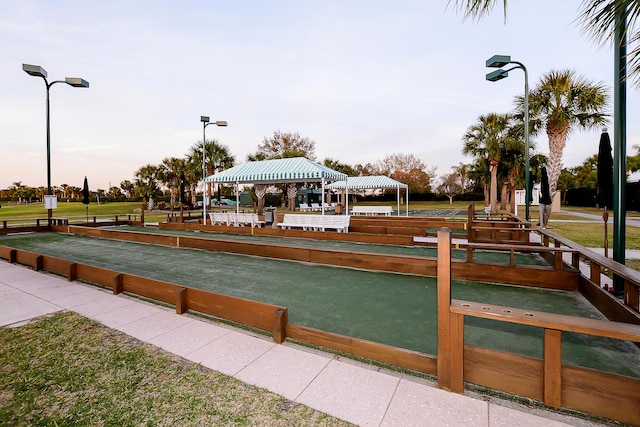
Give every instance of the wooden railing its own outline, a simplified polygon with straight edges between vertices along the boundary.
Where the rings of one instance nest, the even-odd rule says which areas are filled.
[[[582,258],[589,266],[589,276],[584,279],[599,288],[601,284],[601,274],[606,269],[623,284],[622,289],[615,289],[613,293],[622,297],[623,304],[637,315],[640,311],[640,272],[627,267],[619,263],[583,247],[546,229],[539,230],[542,237],[542,244],[547,247],[551,247],[551,242],[553,242],[553,247],[559,248],[563,246],[575,250],[573,254],[571,263],[575,268],[579,268],[579,263]],[[584,292],[590,301],[595,305],[612,320],[631,321],[627,316],[620,318],[612,318],[607,307],[608,298],[598,294],[588,294]]]
[[[530,243],[531,223],[511,214],[503,213],[494,215],[484,214],[478,214],[474,205],[469,205],[468,210],[468,241],[471,243],[497,243],[520,244],[528,245]]]
[[[130,223],[135,223],[140,221],[140,215],[134,214],[111,214],[107,215],[77,216],[65,217],[39,218],[7,219],[0,221],[0,234],[6,234],[20,232],[24,230],[37,231],[42,231],[47,228],[50,224],[54,226],[76,224],[95,226],[102,225],[120,225]]]
[[[629,424],[640,425],[640,379],[633,378],[562,364],[562,332],[571,332],[636,342],[640,342],[640,325],[574,317],[451,299],[451,232],[443,228],[438,235],[438,357],[437,365],[438,387],[462,394],[467,382],[539,400],[550,406],[573,409]],[[476,317],[544,328],[544,360],[514,354],[465,345],[464,340],[464,329],[465,317]]]

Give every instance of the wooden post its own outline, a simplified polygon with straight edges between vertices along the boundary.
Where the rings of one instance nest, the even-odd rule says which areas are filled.
[[[554,252],[554,268],[557,270],[562,271],[563,267],[563,260],[562,255],[563,255],[562,251],[559,250]]]
[[[438,330],[437,339],[437,379],[438,387],[443,389],[450,390],[452,386],[451,381],[451,342],[450,338],[451,330],[451,315],[450,311],[451,295],[451,234],[449,229],[443,227],[438,230],[437,263],[437,326]]]
[[[625,280],[624,285],[624,301],[627,306],[638,312],[640,311],[640,288],[627,280]]]
[[[464,319],[464,315],[450,313],[450,330],[451,356],[450,391],[462,394],[464,390]]]
[[[475,242],[476,239],[474,225],[475,208],[473,204],[472,203],[468,208],[467,235],[468,243]]]
[[[577,269],[579,268],[579,263],[580,259],[579,255],[581,255],[577,252],[573,252],[572,255],[572,266]]]
[[[77,264],[75,263],[71,263],[69,264],[68,273],[68,281],[71,282],[77,279]]]
[[[42,270],[43,266],[43,256],[41,255],[37,255],[35,259],[34,268],[35,271],[39,271]]]
[[[187,288],[182,287],[176,290],[176,313],[178,314],[182,314],[187,311],[188,307],[187,306]]]
[[[596,284],[596,285],[600,285],[601,283],[601,266],[591,259],[589,263],[590,265],[590,280]]]
[[[286,339],[286,326],[288,322],[288,312],[286,308],[284,309],[278,309],[274,311],[274,322],[273,339],[275,343],[279,344],[283,343]]]
[[[544,329],[544,404],[558,408],[562,406],[561,388],[562,384],[561,378],[562,358],[562,331],[550,329]]]
[[[123,292],[123,275],[120,273],[118,273],[113,276],[112,283],[112,289],[114,296]]]

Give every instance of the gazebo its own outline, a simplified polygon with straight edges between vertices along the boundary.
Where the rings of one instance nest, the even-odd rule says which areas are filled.
[[[406,197],[406,214],[408,217],[409,207],[409,202],[408,185],[395,180],[386,176],[362,176],[358,177],[349,177],[348,181],[339,181],[328,184],[327,189],[347,189],[347,201],[348,199],[348,190],[369,189],[397,189],[397,215],[400,216],[400,190],[401,188],[405,189]],[[347,212],[348,210],[348,203],[347,205]]]
[[[324,200],[325,187],[328,182],[341,181],[346,181],[348,176],[303,157],[289,158],[249,162],[230,168],[205,178],[204,182],[223,183],[232,183],[236,184],[237,212],[239,208],[239,194],[237,190],[238,184],[258,184],[265,185],[281,183],[314,182],[321,182],[323,198]],[[324,206],[322,211],[324,215]]]

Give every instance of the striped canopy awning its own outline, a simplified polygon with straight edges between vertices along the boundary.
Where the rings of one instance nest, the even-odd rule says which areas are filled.
[[[348,184],[345,180],[334,182],[326,186],[327,189],[342,189],[346,188],[351,189],[387,189],[408,188],[408,185],[395,180],[386,176],[361,176],[357,177],[348,177]]]
[[[217,173],[204,179],[205,182],[224,183],[235,183],[242,184],[251,183],[268,184],[294,182],[312,182],[317,181],[330,182],[342,180],[347,180],[347,175],[336,171],[305,158],[301,157],[290,158],[248,162]]]

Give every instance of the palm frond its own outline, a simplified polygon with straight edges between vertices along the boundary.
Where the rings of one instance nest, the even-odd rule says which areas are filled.
[[[458,11],[462,11],[464,14],[464,20],[469,18],[478,21],[490,13],[498,2],[498,0],[454,0],[449,0],[448,5],[454,2],[454,8]],[[505,23],[507,19],[507,0],[503,0],[503,12]]]
[[[627,53],[627,76],[633,79],[636,87],[640,89],[640,34],[637,29],[638,19],[640,19],[640,1],[636,0],[583,0],[578,21],[582,24],[583,32],[596,42],[602,45],[615,42],[616,29],[625,34]]]

